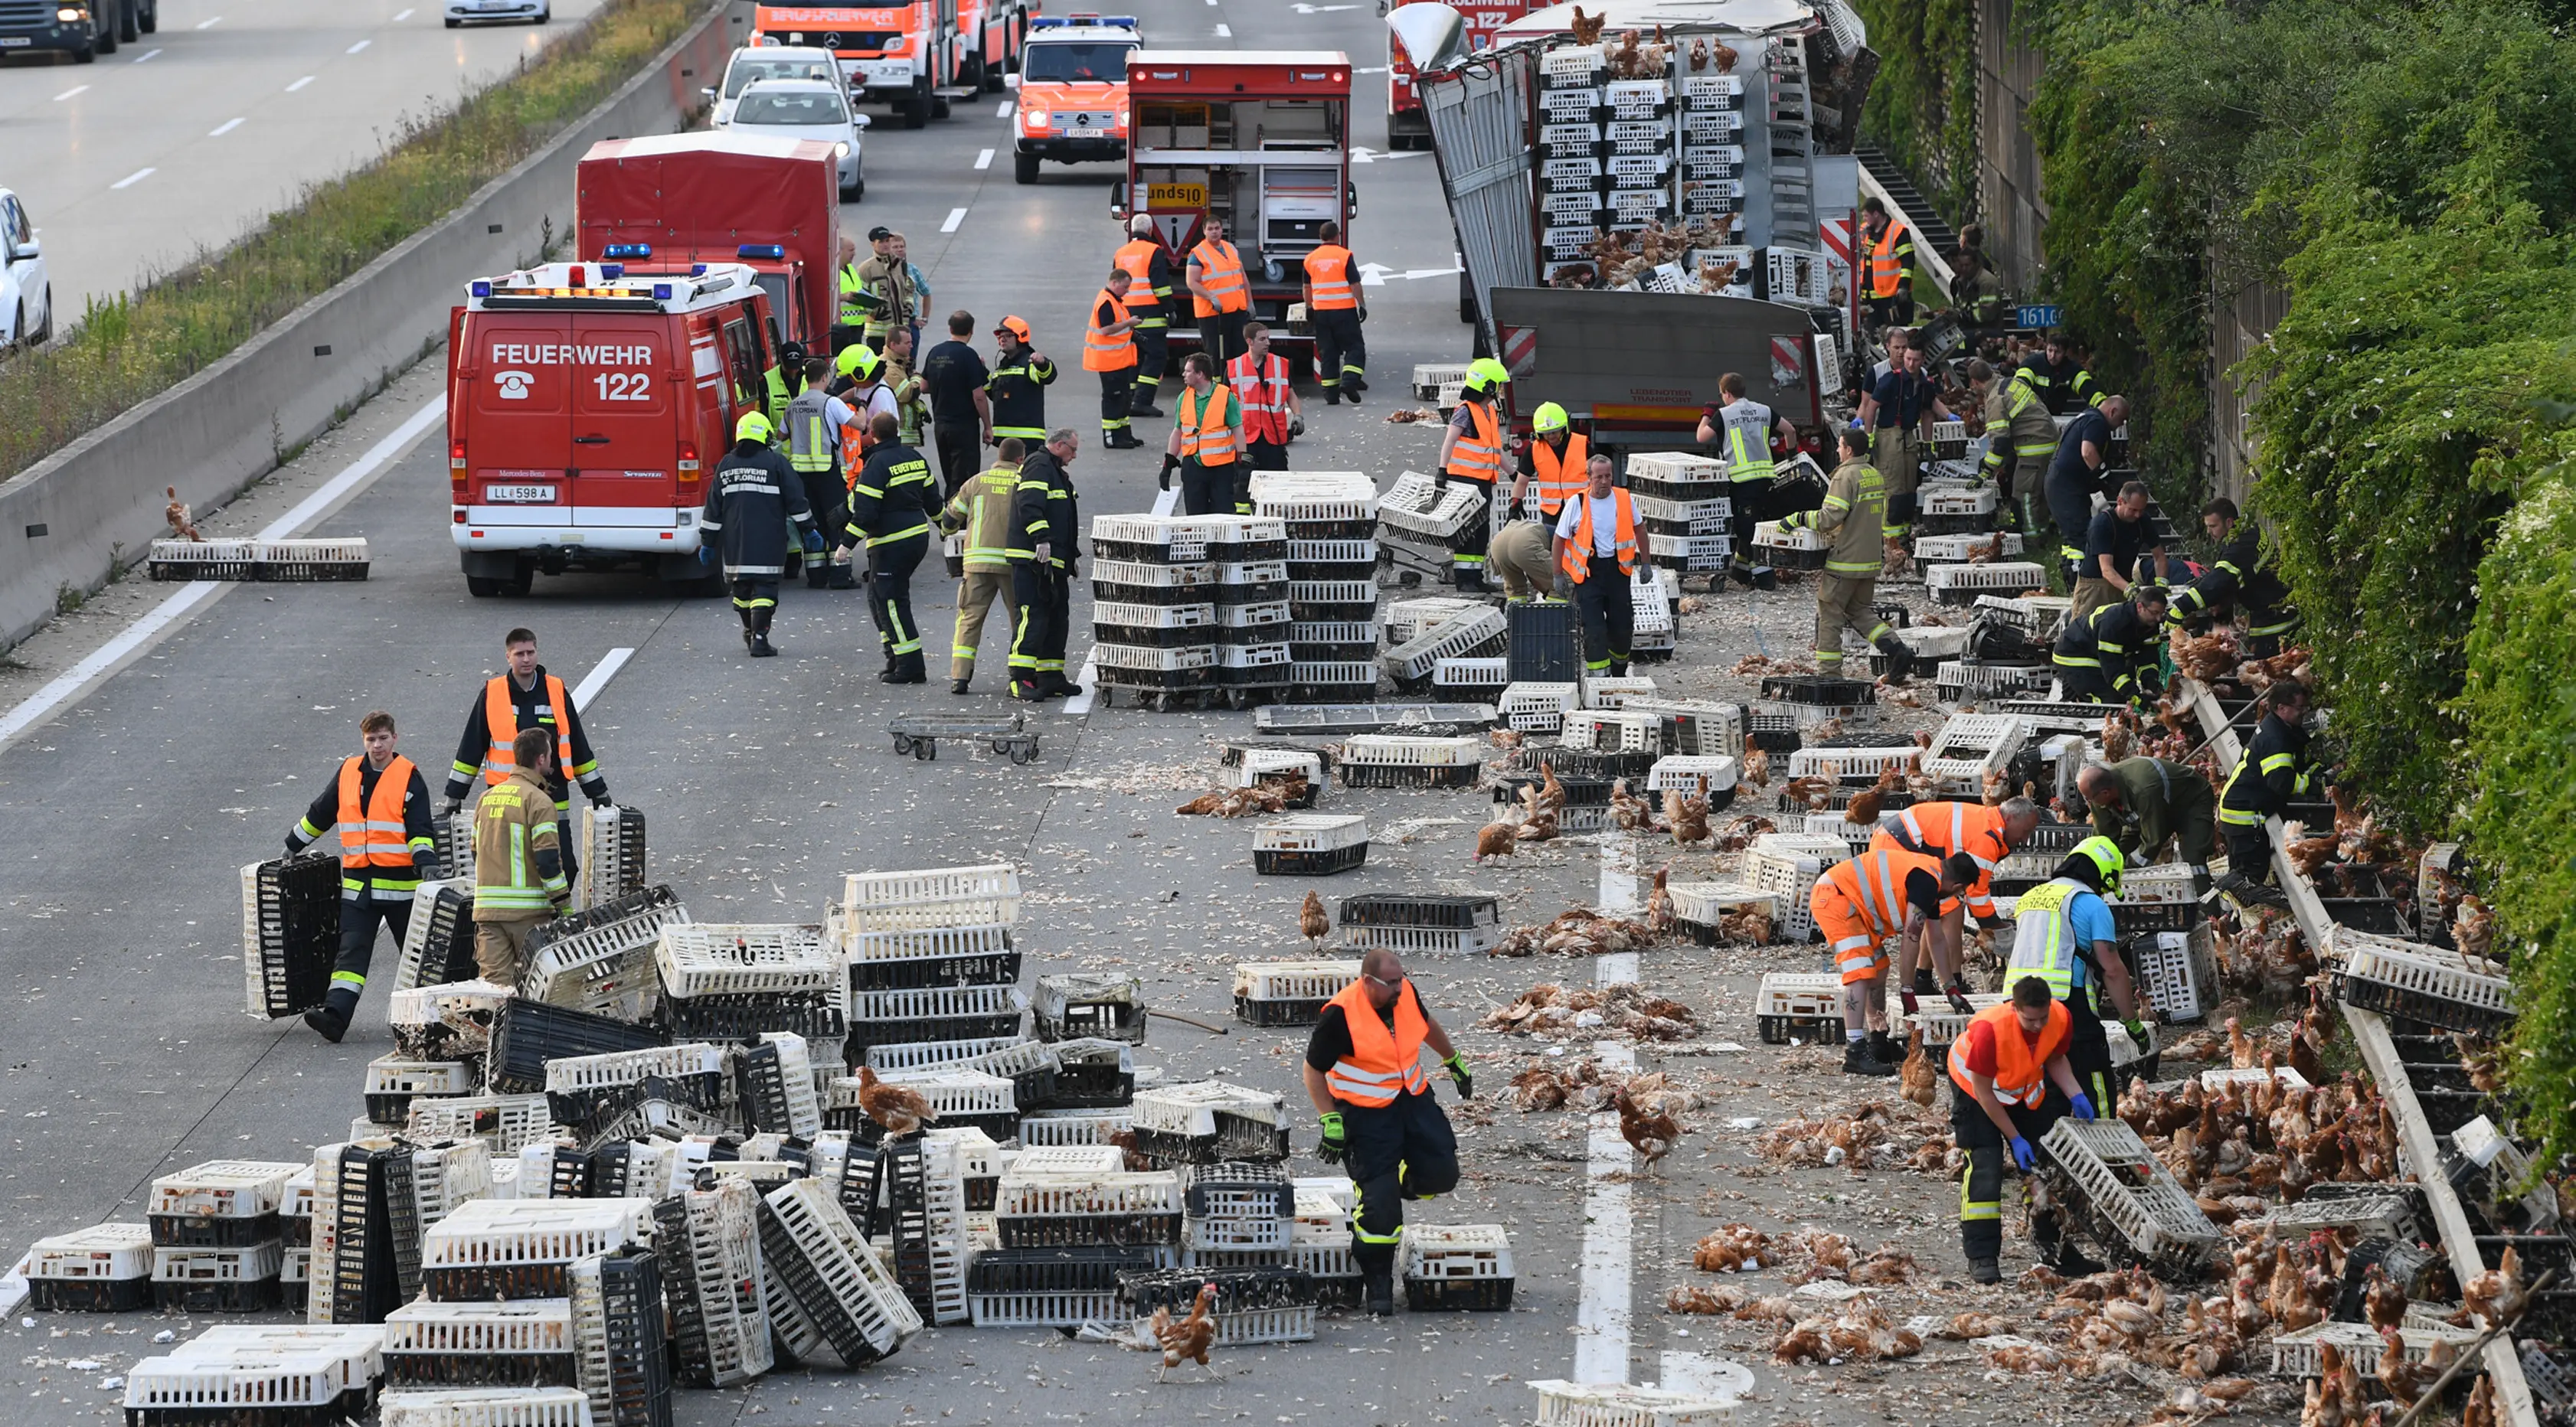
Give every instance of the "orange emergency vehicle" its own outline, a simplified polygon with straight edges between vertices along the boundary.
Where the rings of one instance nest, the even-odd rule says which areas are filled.
[[[921,129],[930,118],[949,118],[951,100],[974,96],[982,82],[968,83],[965,60],[970,48],[961,38],[958,0],[915,0],[912,4],[885,6],[807,6],[759,5],[755,7],[753,42],[805,46],[830,50],[838,60],[853,103],[874,101],[891,104],[909,129]]]
[[[1134,17],[1076,13],[1033,21],[1018,76],[1008,82],[1019,94],[1014,127],[1015,181],[1023,185],[1035,182],[1045,159],[1068,163],[1124,160],[1130,143],[1130,112],[1126,58],[1141,46]]]

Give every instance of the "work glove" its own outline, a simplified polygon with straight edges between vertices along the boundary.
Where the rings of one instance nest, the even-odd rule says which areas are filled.
[[[1899,998],[1903,1014],[1910,1017],[1919,1015],[1920,1009],[1917,993],[1909,989],[1899,991]]]
[[[1035,544],[1033,553],[1037,562],[1042,565],[1052,564],[1052,548],[1051,543],[1042,541]]]
[[[442,810],[443,815],[452,819],[462,811],[463,803],[461,799],[451,798],[444,803]]]
[[[715,553],[710,545],[702,543],[697,552],[697,561],[702,565],[710,565],[714,563]]]
[[[591,795],[591,803],[594,808],[605,809],[613,806],[613,799],[604,791]]]
[[[2083,1121],[2091,1121],[2097,1118],[2096,1110],[2088,1095],[2078,1090],[2069,1097],[2070,1112],[2074,1118]]]
[[[286,856],[291,858],[297,855],[301,850],[291,836],[284,840],[284,851]]]
[[[2121,1023],[2123,1031],[2128,1035],[2141,1054],[2152,1053],[2153,1045],[2146,1027],[2142,1021],[2137,1019],[2131,1019]]]
[[[1171,490],[1171,477],[1181,463],[1177,456],[1167,452],[1164,457],[1163,464],[1158,475],[1158,490],[1167,491]]]
[[[1425,506],[1426,510],[1430,509],[1445,494],[1449,484],[1449,475],[1444,471],[1434,475],[1434,494],[1433,501]]]
[[[1305,434],[1306,428],[1301,415],[1292,416],[1289,426],[1289,434],[1292,439]]]
[[[1523,500],[1516,498],[1509,505],[1506,513],[1508,521],[1519,521],[1526,518]]]
[[[803,547],[808,555],[821,555],[825,553],[825,544],[821,533],[808,528],[803,534]]]
[[[444,875],[437,853],[426,850],[415,850],[413,856],[413,864],[416,877],[422,880],[438,880]]]
[[[2009,1142],[2009,1151],[2016,1167],[2024,1173],[2032,1172],[2035,1168],[2035,1152],[2029,1142],[2019,1135],[2014,1135]]]
[[[1342,1114],[1338,1110],[1321,1113],[1319,1118],[1320,1134],[1316,1153],[1318,1158],[1328,1164],[1342,1163],[1348,1153]]]
[[[1460,1094],[1461,1099],[1473,1099],[1473,1079],[1463,1052],[1454,1052],[1443,1062]]]
[[[1952,1010],[1961,1015],[1974,1015],[1975,1008],[1967,998],[1969,988],[1963,979],[1954,978],[1950,985],[1946,987],[1944,993]]]

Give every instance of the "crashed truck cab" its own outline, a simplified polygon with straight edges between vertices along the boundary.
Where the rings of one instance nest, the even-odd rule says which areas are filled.
[[[528,590],[535,573],[629,569],[703,586],[710,572],[699,560],[698,518],[710,464],[726,450],[737,415],[762,408],[777,359],[769,300],[753,268],[743,263],[694,264],[689,272],[629,276],[617,262],[553,263],[472,282],[466,304],[452,311],[448,395],[452,533],[471,592],[478,597]]]

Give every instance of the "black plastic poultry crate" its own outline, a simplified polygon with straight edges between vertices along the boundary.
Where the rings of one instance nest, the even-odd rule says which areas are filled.
[[[661,1012],[669,1037],[679,1040],[734,1041],[752,1040],[767,1032],[791,1032],[811,1041],[842,1039],[852,1031],[843,1011],[831,1005],[820,993],[762,994],[664,999]],[[860,1044],[852,1040],[847,1049],[860,1050]]]
[[[148,1219],[152,1242],[157,1246],[232,1248],[248,1248],[281,1237],[279,1215],[273,1212],[245,1217],[149,1214]]]
[[[162,1313],[177,1312],[192,1314],[265,1312],[278,1307],[279,1279],[274,1276],[255,1280],[152,1281],[153,1306]]]
[[[1642,782],[1661,755],[1655,752],[1586,750],[1549,746],[1530,751],[1530,761],[1557,772],[1561,781],[1584,779],[1606,782],[1618,778],[1630,779],[1631,790],[1642,796]]]
[[[1344,761],[1338,768],[1345,788],[1424,788],[1453,789],[1474,787],[1483,770],[1479,763],[1436,765],[1363,763]]]
[[[154,1283],[147,1277],[119,1279],[86,1278],[65,1279],[29,1278],[29,1306],[41,1311],[82,1312],[96,1313],[137,1311],[154,1304]]]
[[[1261,1194],[1269,1197],[1276,1218],[1289,1218],[1294,1216],[1294,1184],[1281,1163],[1268,1161],[1223,1161],[1191,1173],[1184,1195],[1184,1209],[1189,1215],[1201,1217],[1208,1215],[1211,1193]]]
[[[535,1094],[545,1090],[545,1063],[554,1059],[656,1047],[671,1043],[668,1033],[653,1026],[632,1023],[515,996],[501,1005],[492,1028],[487,1075],[492,1091],[510,1094]]]
[[[1493,924],[1498,913],[1499,897],[1469,894],[1423,894],[1377,892],[1353,894],[1340,900],[1336,915],[1340,926],[1397,926],[1471,930],[1479,926]],[[1582,803],[1586,800],[1569,796],[1569,803]],[[1605,784],[1601,802],[1608,801]]]
[[[1121,1275],[1154,1271],[1159,1254],[1153,1246],[1075,1245],[1005,1248],[978,1253],[968,1270],[968,1292],[980,1294],[1094,1292],[1114,1291]]]
[[[1578,678],[1577,631],[1573,604],[1551,600],[1518,602],[1507,606],[1507,671],[1510,682],[1574,683]]]
[[[958,986],[1016,984],[1021,978],[1023,953],[1014,951],[885,960],[853,960],[848,968],[853,992],[925,989]]]
[[[410,1353],[387,1351],[384,1355],[385,1383],[388,1388],[491,1387],[535,1388],[580,1386],[576,1353]]]
[[[1507,1277],[1468,1278],[1425,1278],[1408,1275],[1403,1279],[1408,1312],[1457,1311],[1504,1312],[1511,1308],[1515,1280]]]
[[[1761,678],[1758,697],[1765,700],[1816,706],[1837,707],[1874,702],[1874,686],[1868,681],[1816,675],[1774,675]]]
[[[671,1427],[673,1413],[671,1368],[665,1334],[665,1302],[658,1261],[649,1250],[629,1249],[605,1255],[599,1264],[606,1346],[606,1391],[610,1404],[610,1418],[598,1427]]]
[[[1310,1272],[1286,1265],[1219,1268],[1189,1268],[1119,1273],[1117,1280],[1118,1304],[1122,1317],[1147,1317],[1159,1309],[1169,1309],[1176,1318],[1191,1311],[1203,1285],[1214,1283],[1217,1293],[1211,1312],[1229,1313],[1312,1305],[1316,1300],[1316,1280]]]
[[[259,864],[251,890],[264,1012],[271,1020],[299,1014],[323,1005],[338,952],[340,865],[336,856],[304,855]]]

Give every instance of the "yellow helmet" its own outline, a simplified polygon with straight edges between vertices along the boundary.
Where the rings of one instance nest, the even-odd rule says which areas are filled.
[[[2120,896],[2126,859],[2110,839],[2097,835],[2085,838],[2069,853],[2069,862],[2080,856],[2092,863],[2099,875],[2102,894],[2108,897]]]
[[[1568,414],[1560,404],[1551,401],[1540,404],[1533,416],[1533,431],[1542,435],[1567,429],[1569,422]]]
[[[1470,375],[1482,377],[1488,387],[1496,387],[1509,383],[1510,373],[1497,361],[1489,357],[1476,359],[1470,363]]]
[[[872,379],[881,360],[878,354],[863,343],[854,343],[836,355],[834,361],[835,371],[842,376],[863,380]]]
[[[772,427],[765,415],[756,411],[744,413],[737,421],[733,432],[736,442],[747,441],[767,443],[772,435]]]

